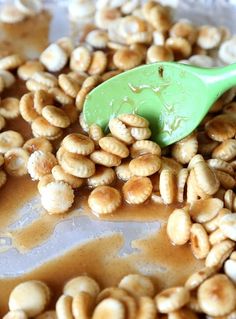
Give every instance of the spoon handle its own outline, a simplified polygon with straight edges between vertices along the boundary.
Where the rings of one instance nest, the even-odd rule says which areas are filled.
[[[224,67],[208,69],[199,69],[198,73],[197,74],[205,83],[209,88],[209,95],[212,97],[216,97],[216,98],[223,94],[224,92],[231,88],[235,86],[236,88],[236,63]]]

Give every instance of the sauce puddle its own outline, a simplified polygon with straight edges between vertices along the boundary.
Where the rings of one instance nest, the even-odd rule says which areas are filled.
[[[0,21],[0,31],[1,29],[0,37],[0,53],[6,53],[6,55],[13,52],[19,52],[25,57],[34,59],[34,58],[38,57],[41,51],[44,50],[48,43],[49,25],[50,27],[51,16],[48,11],[44,11],[39,14],[32,17],[29,17],[21,22],[12,24],[2,23]]]
[[[109,214],[100,215],[99,218],[94,215],[88,205],[88,197],[91,190],[87,189],[83,189],[85,190],[80,191],[79,195],[76,199],[75,206],[78,209],[80,206],[82,208],[83,214],[88,215],[92,219],[102,220],[107,221],[145,221],[145,222],[152,221],[165,221],[173,210],[173,209],[181,206],[181,204],[169,205],[158,204],[153,202],[149,200],[141,205],[130,205],[123,202],[121,206],[113,213]],[[116,188],[121,190],[122,184],[118,182],[113,186]]]
[[[13,244],[13,246],[22,253],[26,253],[32,249],[47,241],[53,233],[56,225],[65,220],[86,215],[92,220],[110,221],[117,222],[122,222],[135,221],[139,222],[166,221],[169,215],[177,205],[171,205],[168,206],[154,203],[150,201],[142,205],[129,205],[123,203],[121,207],[117,209],[115,213],[102,216],[99,218],[92,213],[88,206],[87,200],[90,190],[86,189],[79,190],[74,204],[72,210],[68,213],[56,215],[50,215],[41,208],[40,202],[38,203],[40,212],[38,218],[22,229],[18,229],[10,232]],[[24,181],[22,181],[22,189],[24,189]],[[12,215],[6,212],[5,216],[10,216]],[[6,218],[5,224],[7,224],[8,219]],[[17,198],[17,203],[19,203],[19,198]],[[37,190],[35,189],[35,194],[37,194]],[[33,184],[34,188],[37,187]]]
[[[65,254],[45,263],[31,272],[16,278],[0,280],[0,315],[6,314],[9,294],[14,287],[21,282],[32,279],[43,280],[49,285],[53,293],[53,299],[50,307],[53,309],[56,300],[62,293],[64,283],[74,277],[82,274],[86,274],[93,277],[100,284],[101,288],[117,285],[122,277],[130,273],[144,273],[152,278],[157,288],[157,292],[164,288],[174,285],[182,285],[190,274],[195,270],[203,266],[203,262],[195,260],[188,245],[180,247],[175,247],[169,242],[164,226],[161,230],[147,238],[136,240],[132,242],[132,247],[136,249],[131,255],[119,256],[119,252],[123,246],[124,242],[122,235],[118,234],[92,240],[73,249]]]
[[[37,187],[36,183],[32,182],[31,178],[29,176],[17,178],[12,177],[8,177],[7,182],[0,190],[0,233],[9,225],[15,221],[19,218],[18,212],[19,208],[29,201],[37,192]]]

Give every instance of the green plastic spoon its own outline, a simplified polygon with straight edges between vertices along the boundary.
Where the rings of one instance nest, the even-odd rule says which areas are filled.
[[[136,113],[148,119],[150,123],[150,127],[152,131],[152,139],[156,141],[160,146],[164,147],[173,143],[183,138],[192,132],[198,125],[204,117],[214,102],[227,90],[236,85],[236,64],[231,65],[221,68],[202,68],[171,62],[161,62],[157,63],[144,65],[120,74],[103,83],[90,92],[87,96],[84,106],[84,117],[87,124],[97,123],[105,130],[107,130],[109,119],[123,113]]]

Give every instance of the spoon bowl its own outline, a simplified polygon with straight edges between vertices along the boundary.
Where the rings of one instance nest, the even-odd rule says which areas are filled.
[[[222,68],[215,68],[211,69],[198,67],[172,62],[161,62],[141,66],[118,75],[106,81],[94,89],[87,95],[83,110],[85,120],[88,125],[95,123],[99,124],[106,132],[109,120],[119,114],[126,113],[135,113],[144,117],[149,120],[152,133],[151,139],[155,141],[162,147],[167,146],[183,138],[192,132],[200,123],[214,102],[228,89],[236,84],[236,65],[232,65]]]

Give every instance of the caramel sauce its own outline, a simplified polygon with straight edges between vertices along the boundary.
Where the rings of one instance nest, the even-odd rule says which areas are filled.
[[[13,247],[17,248],[21,253],[25,253],[35,247],[38,246],[49,239],[53,232],[57,224],[58,224],[64,220],[74,217],[78,218],[82,215],[85,215],[94,220],[109,221],[136,221],[140,222],[161,221],[166,221],[169,215],[176,205],[168,205],[170,206],[156,204],[150,201],[142,205],[130,205],[123,203],[113,214],[109,214],[99,217],[93,214],[88,206],[88,202],[87,199],[90,191],[87,189],[82,189],[78,191],[75,202],[69,213],[54,215],[49,215],[40,205],[40,201],[38,204],[40,207],[40,214],[37,220],[34,221],[30,224],[22,229],[14,231],[11,231],[11,236],[13,243]],[[35,187],[35,195],[37,194],[36,187]],[[21,199],[15,198],[17,202]],[[22,183],[22,189],[24,186],[23,181]]]
[[[180,205],[164,205],[155,203],[150,200],[145,202],[141,205],[130,205],[124,202],[122,204],[114,213],[101,215],[98,217],[94,215],[88,205],[87,199],[89,194],[89,190],[84,190],[83,195],[80,194],[75,204],[76,208],[82,207],[84,214],[88,215],[90,218],[109,221],[141,221],[145,222],[150,221],[165,221],[174,208]],[[114,185],[114,188],[121,189],[121,185],[117,184],[119,185]]]
[[[53,309],[56,300],[62,292],[63,286],[65,282],[74,277],[83,274],[87,274],[96,279],[102,288],[117,285],[123,276],[130,273],[137,273],[142,272],[151,277],[155,283],[157,292],[164,288],[174,285],[183,285],[187,277],[195,270],[203,266],[203,262],[197,261],[193,257],[188,245],[175,247],[169,242],[164,228],[148,238],[136,240],[132,243],[132,247],[136,249],[131,255],[119,256],[119,252],[124,243],[122,235],[118,234],[114,234],[110,236],[96,239],[71,250],[64,255],[58,257],[40,266],[31,272],[16,278],[6,279],[0,280],[0,315],[6,313],[9,294],[14,287],[21,282],[32,279],[43,280],[49,285],[53,293],[53,299],[50,308]]]
[[[41,215],[39,219],[36,220],[26,227],[22,229],[18,229],[15,231],[11,232],[12,246],[22,253],[26,253],[32,249],[40,245],[49,239],[53,232],[57,223],[58,223],[60,217],[56,216],[51,216],[46,213]]]
[[[12,177],[7,179],[7,183],[0,190],[0,233],[4,231],[6,227],[18,219],[18,209],[22,206],[28,201],[36,194],[37,190],[36,184],[32,182],[31,178],[29,176],[25,177],[17,178]]]
[[[0,51],[3,55],[7,55],[10,53],[16,53],[20,52],[24,57],[29,58],[37,58],[41,51],[45,49],[48,43],[48,39],[49,27],[51,19],[51,16],[48,11],[43,11],[43,12],[33,17],[29,17],[21,22],[12,24],[0,23]]]
[[[15,278],[0,279],[0,318],[7,312],[8,297],[12,289],[22,281],[33,279],[43,280],[52,288],[53,298],[51,306],[53,309],[56,298],[61,294],[64,283],[71,278],[86,273],[98,281],[102,288],[117,284],[123,276],[129,273],[143,273],[151,276],[156,284],[157,290],[174,285],[183,284],[189,274],[201,267],[203,263],[195,260],[188,245],[175,247],[169,242],[164,227],[146,238],[136,240],[131,243],[133,250],[129,255],[118,255],[124,244],[124,239],[122,235],[116,233],[109,236],[97,238],[81,245],[52,260],[40,265],[32,271]],[[0,23],[0,54],[15,52],[20,52],[28,57],[36,57],[47,45],[50,20],[50,14],[45,11],[39,15],[16,24],[6,24]],[[70,213],[58,216],[48,215],[41,207],[39,217],[24,228],[11,231],[10,235],[15,248],[24,253],[43,243],[50,237],[58,223],[65,219],[74,216],[79,217],[84,214],[94,219],[98,219],[88,208],[87,200],[88,190],[80,190],[75,203]],[[9,225],[19,218],[18,210],[26,203],[30,201],[37,193],[37,183],[31,181],[30,177],[15,178],[8,177],[7,183],[0,191],[0,233],[4,233]],[[141,206],[123,204],[114,214],[104,216],[99,219],[113,221],[166,221],[170,213],[175,206],[166,206],[155,204],[150,201]],[[30,125],[19,119],[7,121],[7,129],[12,129],[21,133],[26,140],[31,137]],[[3,92],[2,97],[11,96],[20,97],[26,90],[23,82],[18,79],[16,84],[11,88]]]

